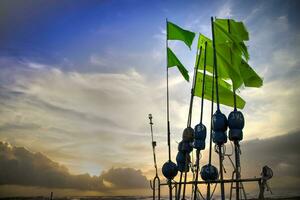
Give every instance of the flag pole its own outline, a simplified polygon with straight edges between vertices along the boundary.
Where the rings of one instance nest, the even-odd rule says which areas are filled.
[[[213,46],[214,58],[214,67],[215,71],[216,87],[217,106],[217,111],[220,111],[219,100],[218,83],[218,77],[217,64],[216,51],[215,46],[214,29],[214,21],[213,17],[211,17],[212,33]],[[219,153],[220,171],[220,176],[221,184],[220,182],[221,188],[221,199],[224,200],[225,200],[225,192],[223,179],[223,170],[222,153],[222,147],[219,143],[218,148]]]
[[[236,180],[240,180],[240,159],[239,142],[237,139],[235,142],[234,140],[235,157],[235,164]],[[234,107],[234,111],[237,111],[236,100],[236,90],[233,82],[233,93]],[[239,200],[240,194],[240,183],[237,181],[236,184],[236,200]],[[229,35],[231,32],[230,25],[230,21],[229,18],[227,21]],[[231,52],[230,50],[230,55],[232,56]]]
[[[196,64],[194,71],[193,82],[192,81],[191,95],[190,100],[189,111],[188,116],[187,127],[191,127],[192,114],[194,95],[194,91],[196,83],[197,77],[197,73],[199,61],[200,57],[199,57]],[[197,49],[196,55],[197,57],[199,52],[200,52],[199,56],[200,54],[201,56],[201,51],[202,47],[201,46],[200,51],[199,51],[197,47]]]
[[[168,62],[168,28],[168,19],[166,18],[166,52],[166,70],[167,88],[167,138],[168,150],[168,154],[169,162],[171,162],[171,152],[170,135],[170,127],[169,110],[169,79]],[[169,199],[172,200],[172,186],[171,179],[168,180],[169,186]]]
[[[169,79],[168,62],[168,55],[166,54],[167,58],[166,65],[166,71],[167,87],[167,139],[168,149],[168,153],[169,161],[171,161],[171,153],[170,136],[170,127],[169,110]],[[166,32],[167,36],[166,43],[166,51],[167,53],[168,47],[168,29],[167,27],[168,21],[166,17]]]
[[[206,68],[206,56],[207,46],[207,42],[205,42],[204,57],[204,67],[202,87],[201,107],[200,116],[200,124],[202,124],[203,115],[203,111],[204,95],[205,91],[204,93],[205,87],[204,89],[205,84]],[[199,167],[200,163],[199,159],[200,155],[200,151],[198,148],[196,151],[196,174],[194,188],[194,200],[198,199],[197,198],[197,194],[198,188],[197,188],[199,172]],[[198,71],[199,61],[201,57],[202,47],[201,45],[200,49],[200,53],[197,61],[196,74]],[[197,80],[197,75],[196,77],[196,82]]]
[[[214,107],[214,91],[215,85],[214,87],[215,79],[215,68],[213,68],[212,83],[212,92],[211,109],[211,118],[212,119]],[[209,166],[211,166],[212,158],[212,120],[211,120],[210,129],[210,134],[209,151]],[[211,188],[210,182],[208,182],[207,187],[207,198],[205,199],[210,200],[211,196],[210,190]],[[211,168],[212,167],[209,167],[209,171]]]
[[[217,63],[216,52],[215,45],[214,30],[214,23],[213,25],[214,21],[212,16],[211,18],[212,28],[212,37],[213,45],[214,61],[215,77],[216,85],[216,89],[217,105],[217,110],[220,110],[219,101],[219,97],[218,82],[218,78]]]
[[[197,74],[199,62],[202,50],[202,47],[201,47],[199,52],[198,47],[196,53],[196,57],[198,57],[198,59],[196,65],[194,69],[194,74],[192,84],[191,93],[189,109],[187,125],[187,127],[191,127],[192,113],[193,104],[194,96],[194,92],[197,78]],[[186,182],[187,176],[187,171],[185,171],[184,183],[183,194],[183,199],[185,199]],[[186,165],[188,165],[188,162],[186,162]],[[178,198],[180,198],[179,196]],[[180,193],[179,194],[180,196]]]
[[[187,127],[191,127],[192,114],[193,104],[194,97],[194,93],[197,77],[198,66],[200,57],[200,55],[197,61],[196,65],[194,69],[194,74],[192,83],[191,92],[190,102],[189,109],[187,125]],[[187,171],[185,171],[184,182],[183,193],[183,197],[181,198],[185,199],[186,184],[187,178]],[[198,47],[196,53],[196,57],[199,55],[197,54],[201,55],[202,50],[201,52],[202,47],[201,47],[199,52]],[[188,161],[186,161],[186,165],[188,165]],[[179,196],[178,198],[180,198]],[[179,194],[180,196],[180,193]]]

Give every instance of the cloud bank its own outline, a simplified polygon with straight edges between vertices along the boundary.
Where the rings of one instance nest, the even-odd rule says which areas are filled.
[[[140,170],[129,168],[111,168],[102,172],[99,176],[91,176],[88,174],[72,175],[65,166],[51,160],[46,156],[41,153],[33,153],[23,147],[16,147],[12,146],[8,143],[0,142],[0,185],[12,185],[35,186],[53,188],[64,188],[84,190],[92,190],[106,192],[119,190],[142,189],[149,189],[149,183],[147,179]],[[300,181],[300,172],[298,168],[300,161],[300,152],[299,148],[300,142],[300,131],[295,132],[265,139],[258,139],[242,142],[241,147],[242,153],[241,160],[243,177],[250,177],[259,176],[263,166],[267,165],[273,169],[274,176],[269,183],[275,194],[288,194],[288,192],[294,192],[299,189]],[[232,168],[227,158],[224,163],[227,170],[226,176],[230,177]],[[246,188],[248,192],[252,192],[257,191],[257,188]],[[205,158],[201,163],[205,163]]]
[[[33,153],[23,147],[16,147],[12,146],[8,143],[0,142],[0,185],[12,185],[35,186],[54,188],[64,188],[84,190],[88,190],[105,191],[123,189],[136,189],[148,187],[148,181],[144,175],[142,174],[140,170],[136,170],[132,168],[112,168],[107,171],[102,172],[100,176],[91,176],[88,174],[72,175],[65,166],[51,160],[41,153]]]

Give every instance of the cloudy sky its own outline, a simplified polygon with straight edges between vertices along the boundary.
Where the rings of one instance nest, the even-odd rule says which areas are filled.
[[[0,4],[0,77],[0,195],[27,194],[48,194],[51,189],[62,195],[71,194],[136,194],[148,191],[148,180],[154,175],[148,117],[148,113],[153,113],[155,139],[158,143],[157,151],[158,165],[161,166],[167,159],[166,137],[165,24],[166,18],[171,21],[194,32],[211,36],[210,17],[231,18],[245,22],[250,35],[250,41],[247,43],[250,55],[250,64],[264,79],[264,87],[257,89],[244,88],[240,90],[240,94],[247,102],[243,111],[246,121],[244,132],[243,154],[244,176],[259,176],[261,166],[268,164],[274,169],[275,177],[271,184],[278,193],[289,191],[295,192],[300,190],[295,184],[300,184],[299,160],[300,126],[299,114],[300,54],[300,31],[299,2],[295,0],[277,1],[235,1],[231,0],[209,1],[99,1],[70,0],[56,1],[28,1],[2,0]],[[187,120],[188,104],[191,85],[184,81],[177,70],[172,68],[170,72],[170,103],[173,158]],[[191,73],[194,65],[196,43],[195,41],[190,52],[182,43],[170,42],[170,45]],[[199,122],[200,99],[195,98],[193,126]],[[209,102],[205,102],[205,110],[204,122],[209,127]],[[222,111],[227,114],[232,110],[227,107],[222,107]],[[203,152],[203,163],[207,162],[207,152]],[[284,180],[285,184],[279,184],[279,180]],[[128,180],[129,173],[133,179]]]

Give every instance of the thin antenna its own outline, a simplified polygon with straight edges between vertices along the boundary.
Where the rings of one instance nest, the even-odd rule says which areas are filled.
[[[155,200],[156,196],[156,190],[158,190],[158,195],[158,199],[160,199],[160,180],[158,174],[156,158],[155,148],[156,146],[156,141],[154,141],[153,134],[153,125],[152,118],[153,120],[152,114],[150,114],[148,115],[150,122],[150,128],[151,132],[152,146],[154,162],[155,171],[155,173],[156,171],[155,176],[153,180],[153,186],[151,186],[151,187],[153,191],[153,200]],[[158,184],[158,189],[156,187],[156,181]]]
[[[155,149],[156,145],[156,141],[154,141],[153,134],[153,125],[152,118],[153,120],[152,114],[149,114],[148,116],[150,121],[149,125],[150,124],[151,135],[152,143],[153,156],[154,160],[154,165],[156,172],[156,177],[158,174],[157,167],[156,158]]]

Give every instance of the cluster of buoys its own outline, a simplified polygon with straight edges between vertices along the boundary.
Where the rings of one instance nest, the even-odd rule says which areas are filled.
[[[162,170],[163,175],[168,179],[172,179],[176,176],[178,172],[189,172],[190,154],[192,152],[193,148],[197,150],[205,150],[205,143],[207,132],[205,125],[199,122],[194,129],[190,127],[185,128],[182,135],[182,141],[178,145],[178,152],[176,158],[176,165],[173,161],[168,161],[163,165]],[[212,130],[213,142],[217,145],[224,145],[227,141],[227,130],[229,126],[229,140],[234,141],[240,141],[243,139],[244,117],[242,112],[235,110],[230,113],[227,121],[227,117],[219,110],[217,110],[212,117]],[[217,180],[219,176],[217,168],[211,164],[207,164],[202,167],[200,172],[202,180],[209,181]]]
[[[177,165],[178,167],[178,171],[183,172],[187,172],[189,171],[190,155],[191,151],[192,153],[193,148],[192,144],[194,139],[194,130],[190,127],[188,127],[184,129],[182,136],[182,140],[178,145],[178,152],[176,158]]]

